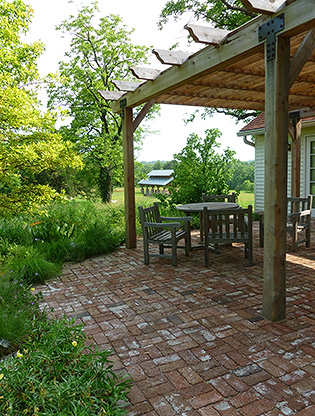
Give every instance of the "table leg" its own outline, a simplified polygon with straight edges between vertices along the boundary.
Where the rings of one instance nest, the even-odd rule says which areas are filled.
[[[200,240],[202,243],[204,238],[203,229],[203,212],[200,212],[200,216],[199,214],[200,218]]]

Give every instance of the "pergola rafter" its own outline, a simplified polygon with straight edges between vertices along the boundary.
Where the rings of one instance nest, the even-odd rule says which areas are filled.
[[[112,109],[123,116],[123,124],[125,175],[126,243],[128,248],[136,247],[133,154],[133,130],[137,124],[132,118],[132,109],[142,104],[155,102],[163,104],[188,105],[234,109],[265,110],[266,139],[265,144],[266,164],[265,191],[265,250],[263,304],[263,316],[276,322],[285,318],[285,287],[287,168],[287,148],[289,117],[289,111],[299,111],[294,115],[295,120],[290,129],[297,146],[299,138],[299,119],[306,115],[315,114],[315,0],[242,0],[243,4],[251,10],[262,14],[234,31],[224,33],[215,29],[189,25],[188,29],[196,41],[206,44],[204,48],[190,56],[180,52],[155,50],[155,53],[160,61],[171,66],[164,71],[136,68],[132,70],[135,76],[146,81],[133,90],[113,99]],[[142,120],[151,104],[142,111]],[[106,92],[101,93],[107,100]]]

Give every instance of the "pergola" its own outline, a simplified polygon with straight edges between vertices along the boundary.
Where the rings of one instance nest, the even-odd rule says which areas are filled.
[[[126,230],[126,248],[136,248],[133,133],[154,103],[265,111],[265,200],[263,316],[273,321],[285,320],[286,300],[286,258],[287,170],[288,132],[293,136],[293,156],[295,160],[296,184],[299,180],[299,152],[300,118],[315,115],[315,0],[241,0],[246,8],[261,14],[236,30],[228,31],[193,25],[186,26],[195,41],[207,45],[191,56],[181,52],[157,50],[153,51],[161,62],[172,66],[162,72],[154,69],[132,68],[132,72],[142,82],[113,81],[120,91],[99,91],[104,99],[113,100],[112,109],[122,115],[123,123]],[[133,108],[145,105],[133,120]]]

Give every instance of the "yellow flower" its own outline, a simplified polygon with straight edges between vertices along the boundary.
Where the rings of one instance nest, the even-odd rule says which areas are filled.
[[[0,396],[0,399],[3,399],[4,397],[5,396]]]
[[[32,288],[29,290],[34,291],[35,291],[35,288]]]
[[[77,346],[77,342],[75,341],[73,341],[72,344],[75,348]]]
[[[27,354],[28,353],[28,349],[23,349],[24,354]]]
[[[1,381],[4,377],[4,374],[0,374],[0,379]]]
[[[16,355],[17,358],[19,358],[23,357],[23,353],[22,355],[19,350]]]

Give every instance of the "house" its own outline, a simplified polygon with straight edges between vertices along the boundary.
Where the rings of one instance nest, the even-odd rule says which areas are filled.
[[[265,114],[263,111],[260,115],[240,130],[237,135],[243,138],[245,143],[255,147],[255,211],[257,212],[264,209],[265,154]],[[300,161],[300,166],[299,185],[297,191],[301,197],[311,194],[315,196],[315,117],[310,117],[301,120],[301,126],[300,151],[298,156]],[[289,134],[288,139],[288,186],[287,193],[290,197],[294,186],[292,183],[294,173],[299,171],[292,162],[292,138]],[[315,206],[312,213],[315,217]]]
[[[141,188],[141,193],[145,195],[150,195],[157,194],[161,193],[161,187],[162,189],[162,193],[165,193],[167,188],[173,180],[173,176],[174,172],[173,170],[153,170],[148,173],[148,179],[143,179],[137,183]],[[146,188],[146,191],[143,189]]]

